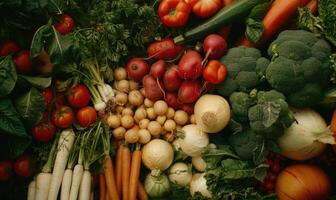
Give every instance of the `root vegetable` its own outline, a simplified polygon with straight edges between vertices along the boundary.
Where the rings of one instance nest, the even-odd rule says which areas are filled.
[[[192,115],[194,112],[194,105],[192,104],[184,104],[181,106],[181,110],[185,111],[187,114]]]
[[[43,173],[39,173],[36,178],[36,188],[35,199],[48,199],[48,194],[50,186],[50,183],[52,175],[53,174],[49,173],[41,172]]]
[[[199,97],[201,96],[202,90],[202,86],[198,81],[194,80],[190,81],[184,81],[179,89],[178,94],[178,100],[183,103],[187,103],[187,104],[196,102]]]
[[[176,124],[174,120],[168,119],[170,120],[167,120],[164,124],[164,130],[169,131],[167,132],[171,132],[175,130],[176,128]]]
[[[151,65],[150,74],[155,78],[161,78],[164,74],[166,70],[167,65],[166,64],[164,60],[159,60],[157,61]]]
[[[83,174],[82,180],[80,185],[80,189],[78,197],[79,200],[88,200],[90,199],[91,189],[91,174],[89,170],[85,170]]]
[[[140,91],[143,96],[146,97],[145,92],[145,88],[141,88]]]
[[[146,110],[143,108],[138,108],[135,112],[134,116],[135,120],[140,121],[141,121],[141,120],[146,118],[147,114]]]
[[[174,92],[178,90],[182,83],[182,79],[179,77],[178,72],[178,67],[179,66],[175,65],[171,67],[165,72],[165,73],[163,77],[163,83],[166,90],[170,92]]]
[[[192,164],[195,168],[196,170],[200,172],[204,172],[206,168],[206,163],[201,156],[195,156],[197,157],[192,157]]]
[[[150,133],[152,136],[156,136],[160,135],[160,134],[162,130],[162,128],[160,124],[156,121],[153,121],[149,122],[149,123],[147,128]]]
[[[117,106],[115,110],[116,114],[122,114],[122,112],[124,109],[124,107],[122,106]]]
[[[121,125],[125,128],[127,129],[133,127],[134,123],[134,120],[132,116],[128,115],[125,115],[121,117]]]
[[[144,98],[141,93],[141,92],[137,90],[133,90],[129,93],[128,98],[128,100],[131,104],[135,106],[139,106],[143,104]]]
[[[121,140],[123,139],[126,132],[126,129],[123,127],[119,127],[115,129],[112,131],[112,133],[113,135],[116,140]]]
[[[139,126],[141,129],[147,129],[148,125],[150,121],[149,119],[142,119],[141,121],[140,119]]]
[[[121,93],[117,93],[115,99],[115,101],[117,105],[122,105],[120,106],[126,105],[128,101],[128,97],[126,93],[125,93],[119,92]]]
[[[174,121],[179,125],[185,125],[188,121],[189,120],[188,115],[185,111],[179,110],[177,112],[176,110],[174,117]]]
[[[27,200],[35,200],[36,185],[36,181],[34,180],[30,182],[28,188]]]
[[[117,84],[117,90],[122,91],[120,92],[128,93],[130,88],[129,82],[126,80],[120,80],[122,81],[118,81]]]
[[[164,95],[164,89],[163,85],[160,80],[156,79],[152,76],[150,75],[148,75],[143,78],[143,83],[145,90],[145,96],[149,99],[153,101],[161,100]]]
[[[201,153],[204,148],[209,144],[209,140],[208,135],[201,130],[197,125],[190,124],[185,126],[181,129],[181,130],[178,136],[181,138],[180,143],[182,151],[189,156],[201,156]]]
[[[157,122],[161,125],[163,125],[165,122],[167,117],[165,116],[158,116],[156,119]]]
[[[175,134],[173,133],[167,133],[164,135],[164,139],[168,142],[170,143],[174,141],[175,139]]]
[[[162,174],[158,174],[151,172],[150,175],[149,173],[145,179],[144,185],[145,189],[149,196],[153,198],[157,198],[162,197],[169,192],[170,188],[170,184],[169,180],[166,175]]]
[[[204,40],[203,45],[204,51],[206,52],[205,61],[207,58],[212,59],[218,59],[224,55],[227,49],[227,44],[223,37],[219,36],[221,35],[213,34],[209,34]]]
[[[156,139],[152,140],[143,147],[142,160],[145,166],[150,169],[153,170],[158,170],[163,171],[169,168],[173,161],[174,154],[172,146],[167,142],[163,140],[159,139]]]
[[[178,162],[176,163],[170,167],[169,172],[169,176],[168,176],[170,181],[177,184],[181,186],[185,186],[189,184],[192,178],[192,174],[190,169],[187,164],[186,164],[182,162]]]
[[[129,89],[130,91],[134,90],[138,90],[139,88],[139,83],[132,80],[129,80]]]
[[[118,128],[121,124],[121,121],[120,116],[116,115],[111,115],[113,114],[109,115],[107,119],[107,123],[109,126],[110,127],[114,129]]]
[[[68,168],[68,169],[65,170],[61,186],[61,191],[60,200],[69,200],[71,185],[72,180],[73,170]]]
[[[133,128],[131,129],[127,131],[126,130],[125,137],[126,142],[130,143],[131,144],[138,142],[139,139],[138,130]]]
[[[173,119],[175,114],[175,110],[173,108],[169,107],[167,111],[166,115],[168,119]]]
[[[138,132],[139,139],[139,143],[143,144],[147,144],[151,139],[151,135],[149,131],[146,129],[140,129]]]
[[[156,114],[153,107],[148,108],[146,109],[147,115],[148,118],[152,120],[154,120],[156,118]]]
[[[193,113],[190,117],[190,123],[192,124],[196,124],[195,115]]]
[[[202,70],[202,58],[200,54],[196,51],[192,50],[189,50],[183,55],[179,62],[178,67],[178,71],[179,77],[180,77],[185,80],[189,79],[190,80],[194,80],[198,78],[201,74]]]
[[[154,112],[158,115],[165,115],[168,109],[168,106],[166,102],[162,100],[158,100],[160,101],[156,101],[154,104]]]
[[[114,76],[115,80],[119,81],[124,80],[127,78],[127,73],[125,68],[123,67],[119,67],[115,69],[114,72]]]
[[[123,109],[122,114],[123,116],[127,115],[132,116],[134,115],[134,113],[132,109],[128,107],[127,107]]]
[[[69,200],[77,200],[78,194],[79,196],[80,184],[81,184],[84,172],[84,167],[80,161],[74,168],[72,177],[72,181],[70,191]]]
[[[154,103],[150,100],[151,99],[145,98],[144,103],[145,107],[150,108],[148,107],[153,107]]]
[[[196,192],[200,192],[203,196],[211,199],[212,195],[210,191],[208,190],[205,177],[205,173],[199,174],[201,173],[197,173],[195,174],[194,174],[190,183],[190,192],[192,196],[194,196]]]
[[[183,104],[178,100],[177,94],[173,93],[167,93],[165,96],[165,100],[169,106],[175,109],[176,109],[176,110],[181,108]]]

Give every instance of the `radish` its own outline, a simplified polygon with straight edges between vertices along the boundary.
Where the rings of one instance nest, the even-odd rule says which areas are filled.
[[[204,59],[205,60],[209,58],[210,59],[218,59],[222,57],[225,53],[227,49],[227,44],[223,37],[217,34],[210,34],[204,39],[203,46],[204,51],[206,54],[206,55]]]
[[[165,96],[165,100],[169,106],[177,110],[178,109],[180,109],[182,105],[182,103],[178,101],[177,95],[174,93],[167,93]]]
[[[73,172],[72,169],[66,169],[64,173],[64,174],[61,186],[61,193],[60,200],[68,200],[70,195],[70,189],[72,180],[72,176]]]
[[[178,100],[183,103],[194,103],[200,96],[202,91],[202,87],[200,83],[198,81],[194,80],[190,81],[184,81],[181,86],[178,92]]]
[[[196,51],[192,50],[188,50],[182,57],[180,61],[179,60],[178,69],[179,75],[181,78],[186,80],[189,79],[193,80],[199,78],[197,77],[201,76],[202,70],[202,58],[200,54]]]
[[[89,170],[85,170],[84,172],[80,186],[79,198],[77,199],[82,200],[88,200],[90,199],[91,185],[91,174]]]
[[[192,115],[194,112],[194,105],[192,104],[183,104],[181,107],[181,109],[190,115]]]
[[[34,180],[32,180],[29,184],[28,189],[27,200],[35,200],[36,185],[36,181]]]
[[[74,168],[72,177],[72,181],[70,190],[69,194],[69,200],[77,200],[78,195],[80,188],[80,184],[81,184],[84,171],[84,168],[82,164],[80,163],[78,163]]]
[[[147,49],[147,52],[150,58],[163,59],[165,60],[172,59],[176,58],[182,51],[183,50],[183,46],[175,44],[173,39],[171,38],[163,38],[163,39],[156,41],[150,44]]]
[[[164,96],[164,92],[163,85],[159,80],[154,78],[154,77],[150,75],[146,75],[143,79],[143,83],[145,91],[145,95],[149,100],[154,101],[160,100]]]
[[[68,159],[69,153],[73,145],[75,139],[75,135],[73,130],[71,129],[67,129],[63,130],[60,136],[60,138],[58,142],[58,150],[55,161],[49,189],[48,200],[57,200],[57,198],[62,180],[66,166]]]
[[[150,70],[147,62],[139,58],[137,58],[135,57],[128,61],[127,65],[126,66],[126,70],[128,75],[132,80],[140,82],[147,73],[148,75],[149,70]]]
[[[179,76],[178,66],[176,65],[174,65],[168,69],[165,73],[163,77],[163,83],[166,90],[170,92],[174,92],[178,90],[182,83],[182,81]]]
[[[151,75],[155,78],[157,79],[158,78],[163,78],[161,77],[165,74],[166,68],[166,64],[164,60],[159,60],[157,61],[151,65],[150,74]]]

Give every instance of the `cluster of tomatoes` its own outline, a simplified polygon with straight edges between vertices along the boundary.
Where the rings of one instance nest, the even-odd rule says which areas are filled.
[[[200,0],[163,0],[160,4],[158,10],[158,14],[162,23],[168,27],[174,27],[176,28],[184,26],[188,22],[191,12],[197,16],[203,18],[207,18],[219,11],[222,7],[226,5],[229,1],[215,0],[206,0],[208,1]]]
[[[29,154],[25,154],[23,155],[22,155],[13,162],[10,160],[4,160],[0,161],[0,181],[8,181],[13,174],[13,170],[14,171],[16,175],[23,177],[31,177],[33,174],[33,157]]]

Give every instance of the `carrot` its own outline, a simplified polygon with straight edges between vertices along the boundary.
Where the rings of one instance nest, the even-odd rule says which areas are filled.
[[[138,183],[137,194],[137,196],[139,200],[147,200],[149,199],[146,191],[142,183],[141,182],[140,180]]]
[[[100,174],[99,177],[99,200],[106,200],[106,185],[105,178],[104,174]]]
[[[105,195],[105,200],[110,200],[109,195],[107,189]]]
[[[318,8],[318,0],[311,0],[306,6],[310,11],[312,14],[315,14]]]
[[[123,148],[122,155],[122,191],[123,200],[129,200],[129,182],[130,174],[131,156],[130,149],[126,146]]]
[[[121,195],[122,187],[121,188],[122,184],[122,157],[123,145],[120,145],[117,151],[116,156],[116,168],[115,172],[116,180],[117,189],[119,196]]]
[[[297,9],[302,6],[304,6],[309,3],[310,0],[275,0],[266,14],[263,19],[264,31],[259,43],[256,45],[251,44],[246,37],[245,37],[236,44],[239,46],[243,45],[249,47],[259,46],[265,43],[280,30],[281,26],[287,22],[289,20],[297,13]]]
[[[137,144],[137,148],[132,154],[131,166],[129,188],[129,200],[136,200],[137,189],[139,180],[141,164],[141,157],[142,153],[140,149],[140,145]]]
[[[119,200],[119,196],[117,190],[114,174],[113,164],[110,155],[106,154],[108,155],[105,155],[104,166],[104,173],[105,175],[106,185],[109,196],[112,200]]]

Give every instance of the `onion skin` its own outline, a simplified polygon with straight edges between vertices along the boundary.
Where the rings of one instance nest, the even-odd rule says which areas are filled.
[[[331,183],[326,173],[316,166],[303,164],[296,164],[288,167],[282,171],[279,175],[277,179],[276,186],[275,190],[279,200],[321,200],[328,199],[331,191]]]

